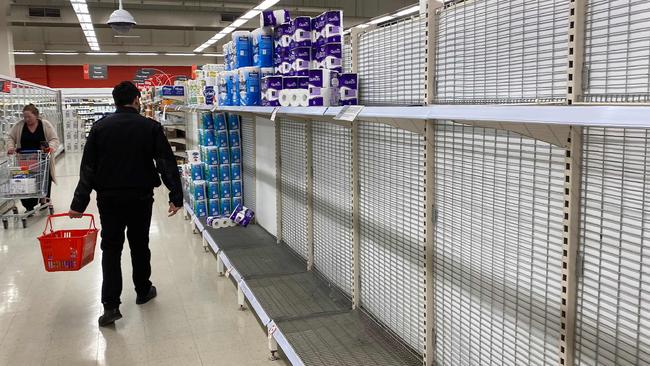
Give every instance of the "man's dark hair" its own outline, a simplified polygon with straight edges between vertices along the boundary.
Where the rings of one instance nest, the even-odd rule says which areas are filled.
[[[141,94],[137,87],[130,81],[124,81],[119,84],[115,86],[112,92],[113,97],[115,105],[119,107],[127,105],[132,103],[135,98],[141,96]]]

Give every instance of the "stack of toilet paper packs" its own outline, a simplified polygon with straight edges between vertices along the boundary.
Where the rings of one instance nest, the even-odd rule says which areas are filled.
[[[292,19],[287,10],[267,10],[260,14],[261,27],[252,31],[236,31],[231,34],[231,40],[223,46],[224,66],[219,68],[214,65],[204,65],[202,69],[195,72],[195,80],[188,82],[191,104],[229,106],[332,106],[358,104],[358,80],[356,74],[342,72],[343,13],[339,10],[328,11],[316,17],[300,16]]]

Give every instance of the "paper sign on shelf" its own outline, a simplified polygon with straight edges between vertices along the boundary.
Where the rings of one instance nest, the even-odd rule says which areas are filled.
[[[364,106],[356,105],[351,105],[347,106],[344,106],[338,114],[334,118],[335,120],[339,120],[353,122],[364,108]]]
[[[272,121],[274,122],[276,118],[277,112],[279,111],[280,107],[275,107],[272,112],[270,117],[270,121]]]

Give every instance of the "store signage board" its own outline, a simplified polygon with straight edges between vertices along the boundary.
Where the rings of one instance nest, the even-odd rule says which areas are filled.
[[[83,64],[84,80],[104,80],[108,78],[108,70],[107,65]]]

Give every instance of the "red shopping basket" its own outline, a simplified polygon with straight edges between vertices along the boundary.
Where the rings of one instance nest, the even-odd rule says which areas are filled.
[[[93,261],[98,230],[95,225],[94,216],[90,214],[84,214],[83,217],[90,217],[90,225],[89,229],[66,230],[53,230],[52,219],[59,217],[67,217],[69,214],[57,214],[48,216],[45,229],[43,233],[39,238],[43,259],[46,271],[50,272],[67,271],[76,271]],[[46,232],[49,226],[49,233]]]

